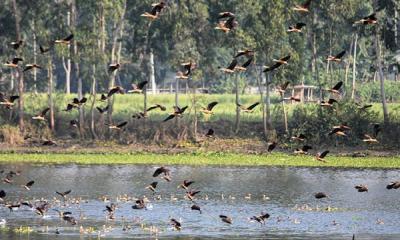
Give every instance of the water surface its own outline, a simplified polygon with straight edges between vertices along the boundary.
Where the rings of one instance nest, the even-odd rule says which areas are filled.
[[[108,239],[146,238],[155,239],[278,239],[351,239],[353,233],[360,239],[389,240],[400,239],[400,191],[390,191],[385,188],[388,183],[399,178],[398,171],[370,170],[356,170],[305,168],[275,168],[271,167],[259,168],[227,167],[171,167],[173,181],[169,182],[151,176],[157,166],[110,166],[106,165],[98,166],[60,165],[53,166],[27,165],[0,165],[0,170],[22,170],[22,175],[14,177],[13,185],[1,183],[0,188],[7,192],[6,202],[16,202],[20,199],[33,201],[43,198],[51,202],[51,208],[72,212],[74,217],[78,219],[78,224],[74,226],[60,219],[56,211],[50,210],[44,218],[25,206],[11,213],[5,206],[0,206],[0,217],[7,221],[6,225],[0,229],[0,239],[78,239],[85,237]],[[193,203],[184,198],[184,191],[176,187],[185,179],[195,180],[193,188],[201,191],[195,202],[202,207],[203,214],[189,210]],[[147,196],[151,201],[148,210],[132,210],[133,198]],[[249,221],[250,216],[268,212],[272,217],[263,225]],[[115,221],[108,219],[104,207],[112,202],[118,205]],[[179,219],[182,223],[182,231],[174,231],[169,224],[169,218]],[[54,191],[64,191],[73,189],[65,205]],[[154,181],[159,181],[158,192],[154,195],[144,187]],[[369,193],[357,193],[353,186],[358,184],[366,184],[369,188]],[[227,215],[233,218],[233,225],[224,224],[217,216],[221,214]],[[314,193],[323,191],[329,195],[329,199],[318,200],[313,197]],[[29,226],[33,230],[28,234],[14,232],[20,226]],[[31,179],[36,181],[30,192],[20,187]],[[80,227],[94,230],[89,233],[80,233]],[[73,202],[77,198],[81,198],[79,204]],[[128,201],[122,196],[129,196]]]

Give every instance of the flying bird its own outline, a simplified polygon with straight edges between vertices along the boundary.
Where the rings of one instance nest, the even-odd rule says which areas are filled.
[[[251,217],[250,220],[253,221],[259,222],[260,224],[265,225],[265,220],[269,218],[270,218],[270,214],[266,213],[261,213],[260,215],[256,215]]]
[[[277,93],[278,91],[280,95],[283,96],[287,89],[290,83],[288,80],[287,82],[286,82],[283,84],[278,86],[277,89]]]
[[[326,161],[324,159],[328,154],[330,151],[326,150],[327,151],[317,153],[317,155],[315,157],[316,160],[322,162],[326,163]]]
[[[312,149],[312,147],[307,145],[303,146],[301,149],[297,148],[294,152],[295,154],[304,155],[308,154],[308,151]]]
[[[107,106],[103,108],[99,107],[96,107],[96,108],[100,114],[102,114],[108,111],[109,109],[109,105],[107,105]]]
[[[292,9],[295,11],[301,12],[304,13],[308,13],[309,11],[310,6],[311,2],[311,0],[307,0],[307,1],[300,5],[294,5],[296,6]]]
[[[234,58],[238,58],[242,56],[247,56],[245,57],[251,58],[253,57],[255,52],[253,51],[255,50],[245,49],[247,50],[242,50],[238,51],[238,52],[235,56]]]
[[[23,72],[29,71],[33,69],[41,69],[43,68],[39,65],[35,64],[26,64],[24,69]]]
[[[203,113],[207,115],[211,115],[214,114],[213,109],[218,103],[219,102],[214,101],[216,102],[212,102],[208,104],[206,108],[204,106],[200,111]]]
[[[330,108],[332,108],[334,103],[338,103],[337,100],[333,99],[329,99],[326,103],[326,101],[321,101],[320,106]]]
[[[250,57],[245,63],[240,66],[235,66],[235,68],[233,69],[243,72],[245,72],[252,63],[254,59],[253,57]]]
[[[372,144],[375,143],[379,143],[379,142],[376,137],[373,137],[367,134],[365,134],[363,139],[363,143],[364,142]]]
[[[176,229],[174,230],[180,231],[182,226],[181,227],[181,223],[175,219],[173,218],[171,218],[170,221],[171,225]]]
[[[299,23],[294,24],[296,25],[289,26],[288,30],[286,31],[289,32],[293,32],[300,33],[302,32],[302,28],[306,26],[306,24],[301,22]]]
[[[224,72],[224,73],[228,73],[228,74],[236,72],[235,71],[235,69],[238,63],[239,62],[235,59],[233,59],[229,66],[225,68],[220,68],[222,67],[218,68]]]
[[[176,117],[181,117],[188,107],[189,106],[186,106],[182,108],[178,107],[179,106],[174,106],[174,112],[170,114],[167,118],[162,121],[165,122],[166,122]]]
[[[238,103],[237,102],[237,106],[241,109],[241,111],[248,113],[250,113],[254,112],[255,107],[256,107],[261,103],[257,102],[253,104],[248,107],[246,107]]]
[[[191,208],[191,210],[195,211],[199,211],[200,214],[202,214],[202,212],[200,206],[196,205],[192,205]]]
[[[302,142],[306,140],[306,138],[305,134],[301,134],[303,133],[300,134],[296,136],[292,136],[291,139],[293,140]]]
[[[111,88],[108,93],[106,97],[106,99],[103,99],[103,95],[102,94],[102,99],[100,100],[102,100],[106,101],[104,100],[108,99],[113,96],[113,95],[118,93],[119,94],[124,94],[124,90],[123,88],[119,86],[114,86],[116,87]]]
[[[132,90],[127,91],[130,93],[142,93],[144,88],[148,83],[148,81],[143,81],[136,85],[137,84],[132,84]]]
[[[183,189],[188,190],[189,186],[193,184],[194,182],[195,181],[184,180],[183,183],[181,183],[178,187],[178,188],[182,188]]]
[[[24,185],[21,187],[23,187],[27,190],[29,191],[31,187],[32,187],[35,182],[36,181],[31,180],[33,181],[30,181]]]
[[[114,64],[110,64],[108,67],[108,71],[111,73],[112,73],[119,69],[120,68],[120,64],[118,63]]]
[[[17,40],[19,41],[11,42],[10,44],[14,50],[17,50],[23,45],[24,41],[22,40]]]
[[[19,99],[19,96],[13,96],[7,97],[2,93],[0,93],[0,105],[2,105],[6,107],[8,109],[12,109],[14,105],[15,100]]]
[[[158,104],[156,104],[150,107],[146,110],[147,112],[158,109],[162,111],[166,111],[166,107],[164,105]]]
[[[220,20],[219,22],[215,28],[217,30],[223,31],[224,33],[228,33],[238,26],[238,23],[234,14],[230,12],[221,12],[223,13],[219,13],[219,15],[218,19]],[[227,20],[224,20],[225,19]]]
[[[233,219],[232,218],[225,215],[219,215],[219,218],[224,222],[228,224],[232,224],[233,223]]]
[[[325,193],[323,192],[319,192],[314,195],[316,199],[321,199],[326,198],[329,196]]]
[[[38,115],[32,117],[33,120],[44,121],[46,120],[45,117],[47,113],[50,109],[51,108],[45,108],[45,109],[41,111]]]
[[[162,10],[166,7],[166,3],[163,1],[158,2],[160,3],[156,3],[152,4],[152,8],[150,13],[148,12],[144,12],[146,13],[141,14],[141,16],[146,18],[152,21],[157,19],[159,16]]]
[[[363,184],[355,186],[355,189],[359,192],[368,192],[368,187],[365,185],[361,185]]]
[[[378,20],[376,16],[376,13],[374,13],[361,19],[355,22],[355,24],[372,25],[377,24]]]
[[[191,191],[187,191],[185,196],[191,201],[194,201],[195,197],[195,195],[199,194],[200,192],[201,191],[192,190]]]
[[[129,123],[126,121],[119,123],[116,125],[111,124],[109,125],[109,129],[117,130],[121,130]]]
[[[18,67],[18,63],[23,61],[23,59],[18,57],[13,58],[11,61],[6,61],[6,64],[5,62],[4,66],[13,68],[17,68]]]
[[[344,51],[343,51],[338,54],[334,56],[330,55],[329,57],[328,55],[327,61],[340,62],[341,62],[343,57],[346,53],[345,49]]]
[[[66,196],[72,192],[72,190],[68,190],[64,192],[60,192],[56,191],[56,194],[60,195],[65,201],[66,197]]]
[[[151,184],[146,187],[146,189],[148,189],[152,191],[153,192],[155,192],[158,184],[158,182],[152,182]]]
[[[63,39],[59,39],[54,41],[55,44],[63,44],[67,45],[70,44],[70,43],[73,39],[74,38],[74,34],[70,34],[70,35]]]

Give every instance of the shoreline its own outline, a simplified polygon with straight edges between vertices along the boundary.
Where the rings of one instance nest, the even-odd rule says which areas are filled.
[[[384,157],[369,156],[365,157],[354,157],[330,155],[326,158],[327,163],[317,162],[312,155],[300,156],[291,155],[283,153],[261,154],[225,153],[219,153],[215,152],[207,153],[192,153],[162,154],[137,152],[127,153],[8,153],[0,152],[0,164],[52,164],[56,165],[67,164],[90,165],[169,165],[205,166],[260,167],[289,167],[312,168],[316,167],[321,168],[340,168],[345,169],[350,168],[363,169],[400,169],[400,156]]]

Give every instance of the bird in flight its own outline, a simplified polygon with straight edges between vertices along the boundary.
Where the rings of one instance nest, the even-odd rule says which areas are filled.
[[[250,113],[254,112],[255,107],[256,107],[261,103],[257,102],[253,104],[248,107],[246,107],[238,103],[237,102],[237,106],[241,109],[241,111],[248,113]]]
[[[288,30],[286,31],[290,33],[292,32],[299,33],[303,32],[302,31],[302,28],[306,26],[306,24],[301,22],[299,23],[294,24],[296,25],[289,26]]]
[[[311,3],[312,0],[307,0],[307,1],[300,5],[294,5],[296,6],[292,9],[295,11],[304,13],[308,13],[309,11],[309,10]]]
[[[219,21],[218,25],[214,28],[217,30],[223,31],[224,33],[228,33],[238,26],[238,22],[236,21],[236,17],[234,13],[228,12],[222,12],[220,13],[219,14],[219,18],[218,16]]]
[[[128,93],[133,93],[138,94],[143,93],[144,86],[145,87],[148,83],[148,81],[144,81],[140,82],[140,83],[136,85],[137,84],[132,84],[132,90],[129,90]]]
[[[338,54],[334,56],[330,55],[329,57],[328,55],[327,61],[329,61],[338,62],[338,63],[342,61],[342,58],[346,53],[345,49],[344,51],[343,51]]]
[[[166,5],[165,1],[160,1],[160,2],[152,4],[152,8],[150,12],[146,12],[142,14],[141,15],[141,16],[146,18],[152,21],[156,20],[160,16],[161,12],[166,6]]]
[[[176,117],[182,117],[183,113],[185,112],[188,107],[189,106],[186,106],[182,108],[178,107],[179,106],[174,106],[174,112],[170,114],[167,118],[162,121],[165,122],[166,122]]]
[[[70,44],[74,37],[74,34],[70,34],[70,35],[63,39],[59,39],[54,41],[55,44],[62,44],[66,45]]]
[[[372,25],[377,24],[378,20],[376,16],[376,13],[372,13],[372,14],[361,19],[353,23],[355,23],[355,24]]]

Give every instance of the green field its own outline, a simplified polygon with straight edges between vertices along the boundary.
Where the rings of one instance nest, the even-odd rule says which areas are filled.
[[[221,166],[276,166],[299,167],[327,167],[350,168],[371,168],[394,169],[400,168],[400,157],[373,157],[357,158],[330,156],[326,157],[327,163],[322,163],[317,161],[311,156],[295,156],[279,153],[264,155],[235,154],[225,153],[204,153],[182,154],[167,155],[161,154],[133,153],[129,154],[48,154],[29,154],[5,153],[0,155],[0,163],[12,163],[16,164],[23,163],[46,164],[140,164],[163,165],[187,165],[202,166],[206,165]]]
[[[219,102],[214,111],[216,113],[208,120],[212,121],[223,120],[233,120],[236,113],[235,96],[232,94],[213,94],[209,95],[203,94],[196,94],[197,104],[197,109],[213,101]],[[115,119],[125,119],[130,118],[134,113],[143,111],[143,95],[137,95],[128,94],[124,95],[118,95],[115,97],[114,112]],[[159,120],[164,118],[170,112],[175,104],[175,96],[172,94],[162,94],[160,95],[148,95],[148,106],[155,104],[162,104],[168,107],[167,112],[156,111],[150,112],[150,118],[154,120]],[[25,97],[25,110],[28,115],[34,115],[38,113],[47,106],[47,94],[27,94]],[[62,111],[66,106],[76,95],[55,94],[56,117],[61,117],[64,119],[71,119],[76,117],[77,111],[67,113]],[[262,111],[259,105],[252,114],[244,113],[241,121],[261,121],[262,117]],[[260,102],[260,95],[241,95],[240,102],[244,105],[248,106],[256,102]],[[179,106],[192,106],[192,96],[182,93],[179,97]],[[400,111],[400,104],[389,104],[389,109],[391,114],[398,114]],[[273,104],[271,108],[273,115],[281,115],[280,104]],[[304,107],[302,104],[286,104],[290,116],[295,108]],[[375,103],[371,111],[376,111],[380,117],[382,114],[381,104]],[[88,115],[91,103],[91,98],[84,108]],[[108,104],[97,101],[95,106],[99,106],[103,107]],[[276,102],[279,96],[273,95],[272,102]],[[307,104],[307,107],[315,106],[315,104]],[[193,113],[193,109],[189,108],[189,113]]]

